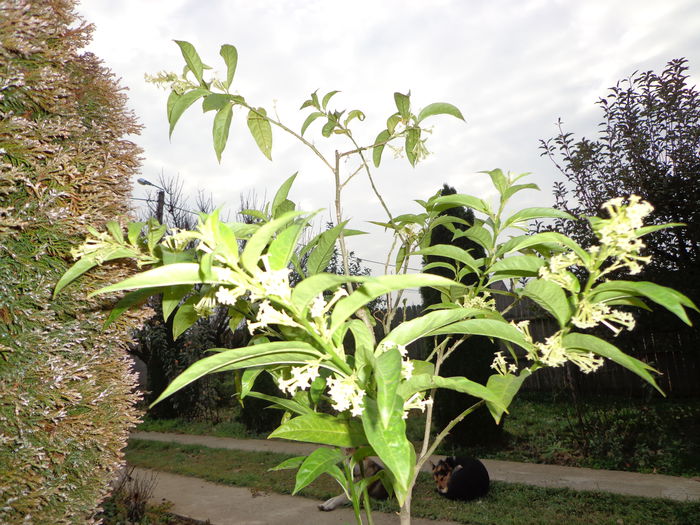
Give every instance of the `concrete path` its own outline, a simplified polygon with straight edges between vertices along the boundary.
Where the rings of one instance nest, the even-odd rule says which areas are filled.
[[[181,516],[203,521],[209,520],[213,525],[298,525],[302,524],[325,525],[336,525],[355,524],[354,514],[350,508],[343,508],[330,512],[322,512],[317,509],[319,501],[301,497],[255,491],[251,489],[217,484],[195,478],[162,472],[157,472],[156,483],[152,499],[156,503],[166,500],[173,502],[172,512]],[[375,525],[398,525],[400,521],[398,515],[374,512],[372,514]],[[413,518],[412,525],[460,525],[451,521],[435,521]],[[154,471],[136,468],[134,474],[149,477]]]
[[[700,480],[656,474],[642,474],[631,472],[602,470],[494,460],[483,460],[492,480],[556,488],[569,488],[577,490],[600,491],[653,498],[665,498],[680,501],[700,501]],[[217,437],[149,432],[136,432],[131,434],[132,439],[140,439],[202,445],[214,448],[276,452],[297,455],[307,455],[315,449],[317,445],[277,440],[264,440],[221,438]],[[444,456],[436,456],[432,459],[435,462]],[[430,465],[426,464],[423,469],[430,471]],[[341,523],[334,520],[327,523]]]

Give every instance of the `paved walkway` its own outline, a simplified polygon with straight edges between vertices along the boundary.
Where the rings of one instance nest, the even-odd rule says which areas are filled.
[[[172,512],[181,516],[203,521],[209,520],[212,525],[298,525],[302,524],[325,525],[336,525],[355,524],[354,514],[350,508],[342,508],[329,512],[321,512],[316,508],[320,501],[301,497],[262,492],[246,488],[222,485],[195,478],[162,472],[157,472],[156,485],[151,500],[156,503],[166,500],[173,502]],[[375,525],[398,525],[400,521],[398,515],[374,512],[372,514]],[[413,518],[412,525],[460,525],[451,521],[434,521],[425,519]],[[145,469],[134,469],[135,474],[149,477],[153,471]]]
[[[156,485],[151,500],[156,503],[167,500],[175,503],[171,510],[176,514],[216,525],[297,525],[303,523],[318,525],[355,524],[354,515],[349,507],[321,513],[317,508],[319,501],[301,497],[267,493],[251,489],[218,484],[191,477],[157,471]],[[483,460],[492,480],[522,483],[546,487],[566,487],[578,490],[606,491],[620,494],[667,498],[682,501],[700,501],[700,482],[690,479],[668,476],[511,462],[507,461]],[[309,444],[274,440],[256,440],[148,432],[134,432],[130,437],[138,439],[202,445],[214,448],[275,452],[306,456],[318,446]],[[375,525],[398,525],[399,515],[373,512]],[[450,521],[436,521],[414,518],[413,525],[459,525]],[[153,471],[137,468],[135,474],[149,476]],[[434,456],[434,462],[443,456]]]

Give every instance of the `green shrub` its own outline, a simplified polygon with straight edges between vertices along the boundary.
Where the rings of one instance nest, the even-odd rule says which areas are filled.
[[[0,523],[91,523],[122,460],[122,452],[131,426],[136,422],[134,379],[125,347],[125,331],[140,322],[140,315],[128,317],[103,332],[105,301],[88,301],[72,287],[53,301],[52,288],[71,262],[70,250],[85,234],[86,224],[99,225],[128,213],[129,179],[138,169],[139,148],[123,137],[140,131],[133,116],[125,107],[126,99],[113,76],[94,55],[78,51],[88,42],[92,28],[76,17],[73,0],[3,2],[0,20],[0,315],[0,434],[3,443],[0,449]],[[128,265],[103,267],[88,278],[89,288],[127,275]]]

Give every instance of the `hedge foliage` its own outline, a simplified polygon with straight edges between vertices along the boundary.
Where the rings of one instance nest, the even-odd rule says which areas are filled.
[[[126,318],[119,324],[103,332],[105,302],[87,301],[84,289],[93,289],[102,282],[119,280],[131,270],[127,267],[106,266],[52,300],[53,286],[71,263],[70,248],[81,243],[88,223],[98,226],[118,216],[125,220],[129,212],[130,179],[139,167],[140,149],[126,137],[140,129],[113,74],[92,54],[79,51],[89,42],[92,28],[75,14],[73,0],[0,0],[0,235],[0,474],[0,523],[91,523],[120,465],[129,429],[137,421],[135,383],[126,349],[128,328],[139,326],[145,313]]]

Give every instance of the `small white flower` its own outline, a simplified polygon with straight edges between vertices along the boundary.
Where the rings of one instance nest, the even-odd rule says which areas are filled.
[[[278,386],[282,391],[292,395],[298,390],[305,390],[309,388],[311,384],[319,375],[319,362],[314,362],[303,366],[290,368],[291,378],[287,380],[281,378],[278,382]]]
[[[406,360],[402,360],[401,369],[401,375],[402,379],[407,380],[411,378],[413,374],[414,366],[413,362],[408,359],[404,359]]]
[[[320,318],[324,315],[325,311],[326,303],[324,299],[323,294],[319,294],[313,301],[310,308],[310,314],[312,318]]]
[[[268,255],[261,256],[265,270],[257,272],[255,276],[259,284],[259,288],[255,290],[251,290],[251,300],[257,300],[264,299],[270,296],[275,296],[288,301],[291,297],[291,288],[289,284],[289,278],[290,268],[284,268],[275,271],[270,269]]]
[[[380,344],[378,348],[382,353],[390,350],[394,348],[398,349],[400,354],[404,358],[406,358],[408,354],[408,351],[405,345],[400,345],[392,341],[387,341]]]
[[[424,413],[427,406],[432,405],[434,399],[430,398],[424,398],[426,392],[418,392],[409,398],[404,404],[402,418],[406,419],[410,410],[417,409]]]
[[[251,334],[252,334],[257,330],[274,324],[295,327],[300,327],[300,325],[295,321],[285,312],[276,310],[267,300],[261,303],[257,315],[258,322],[252,323],[248,320],[248,327]]]
[[[339,412],[350,409],[353,416],[360,416],[364,410],[363,399],[365,394],[364,390],[360,389],[357,385],[353,376],[347,376],[340,378],[332,378],[328,379],[327,383],[329,387],[329,395],[333,401],[333,408]]]
[[[507,364],[506,360],[502,351],[498,351],[495,355],[494,359],[490,367],[498,373],[502,375],[507,375]]]
[[[216,299],[220,304],[227,305],[234,305],[239,297],[245,294],[246,290],[244,288],[240,288],[219,287],[215,294]]]

